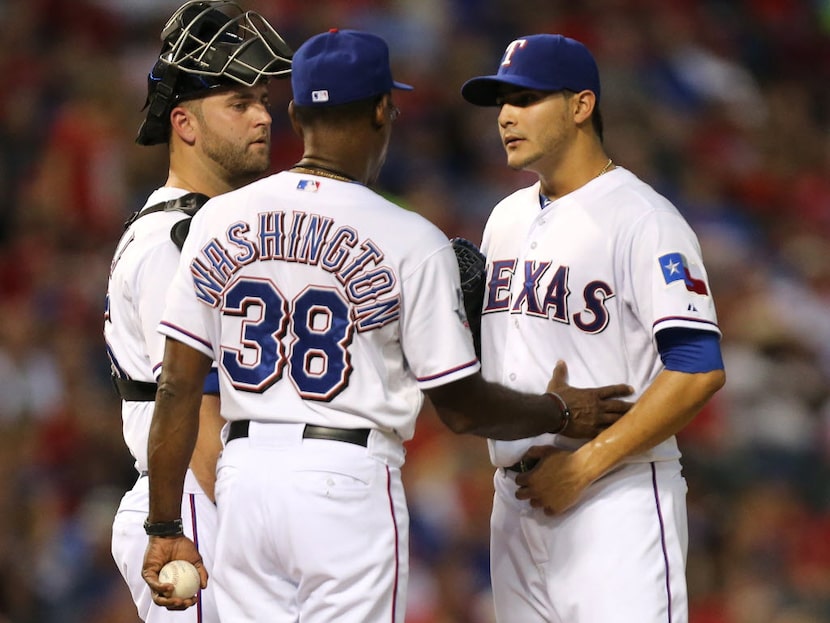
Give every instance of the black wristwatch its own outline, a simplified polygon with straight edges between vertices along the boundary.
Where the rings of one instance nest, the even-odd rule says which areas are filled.
[[[546,392],[546,394],[559,404],[561,418],[561,422],[556,431],[548,431],[555,434],[562,434],[569,425],[572,419],[572,415],[564,399],[558,394],[554,392]]]
[[[144,527],[145,531],[148,536],[167,537],[174,537],[183,536],[183,530],[182,519],[180,518],[171,521],[151,523],[147,518],[144,523]]]

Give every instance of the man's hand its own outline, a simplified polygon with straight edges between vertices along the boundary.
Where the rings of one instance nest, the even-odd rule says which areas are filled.
[[[207,588],[208,575],[200,555],[193,542],[185,536],[178,537],[150,537],[144,560],[142,575],[152,592],[154,603],[170,610],[183,610],[197,603],[197,595],[184,599],[172,597],[173,585],[161,583],[159,579],[159,572],[164,564],[172,560],[186,560],[194,564],[198,571],[201,579],[201,589]]]
[[[632,407],[632,403],[618,399],[633,394],[633,388],[625,384],[617,384],[594,388],[577,388],[569,386],[566,382],[567,376],[567,365],[562,361],[558,361],[546,391],[558,394],[566,404],[571,414],[570,422],[560,434],[568,437],[585,439],[594,437],[615,422]]]
[[[521,500],[528,500],[533,508],[542,508],[546,515],[561,514],[575,504],[586,488],[592,483],[586,476],[587,470],[580,464],[581,456],[576,453],[557,449],[551,446],[533,446],[522,456],[525,461],[538,461],[534,468],[527,472],[517,475],[515,481],[518,486],[515,496]]]

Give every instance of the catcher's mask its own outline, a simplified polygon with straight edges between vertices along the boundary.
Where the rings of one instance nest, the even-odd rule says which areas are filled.
[[[148,96],[145,104],[146,116],[139,130],[136,142],[141,145],[151,145],[168,142],[170,129],[169,116],[173,107],[181,101],[206,96],[211,90],[239,85],[252,86],[269,77],[286,77],[290,76],[293,51],[275,29],[258,13],[244,10],[236,3],[223,0],[192,0],[182,5],[170,18],[161,33],[162,47],[159,58],[148,76]]]

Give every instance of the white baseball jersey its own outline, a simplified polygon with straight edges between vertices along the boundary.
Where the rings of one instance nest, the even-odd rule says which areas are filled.
[[[411,439],[422,400],[421,389],[441,385],[474,373],[479,367],[463,312],[456,259],[445,234],[421,216],[393,205],[363,185],[285,171],[209,201],[193,220],[159,331],[196,349],[218,362],[223,415],[229,420],[296,422],[344,428],[373,428],[395,433],[402,440]]]
[[[104,321],[104,336],[113,371],[122,378],[151,383],[155,382],[163,358],[164,338],[157,330],[168,288],[179,262],[179,250],[170,238],[171,226],[187,216],[182,211],[161,211],[140,217],[128,227],[118,244],[111,264]],[[143,525],[149,510],[148,479],[141,475],[132,489],[123,496],[113,523],[112,552],[116,563],[130,589],[140,617],[147,623],[202,622],[218,622],[211,588],[201,591],[199,605],[184,612],[173,612],[153,604],[149,588],[141,575],[147,538]],[[212,566],[217,514],[213,503],[202,490],[193,474],[187,470],[181,516],[186,535],[196,542],[208,571]],[[122,401],[123,438],[135,461],[137,472],[147,473],[147,443],[154,406],[153,401]],[[153,192],[142,209],[180,197],[188,192],[179,188],[163,187]]]
[[[229,438],[218,463],[216,490],[219,525],[213,583],[223,623],[253,623],[259,621],[336,621],[344,623],[403,623],[407,591],[409,520],[400,469],[404,461],[403,441],[412,438],[423,390],[462,378],[480,369],[464,314],[455,254],[445,235],[423,217],[395,206],[361,184],[287,171],[209,201],[193,220],[160,327],[165,335],[188,344],[218,362],[223,415],[230,420],[252,420],[245,438]],[[303,437],[306,424],[347,429],[371,428],[366,444]]]
[[[558,359],[567,362],[570,386],[591,387],[622,383],[632,385],[637,399],[663,368],[655,343],[655,334],[668,326],[720,332],[697,238],[675,207],[628,171],[619,167],[541,208],[539,184],[517,191],[496,206],[485,228],[483,250],[487,256],[489,279],[482,320],[482,358],[485,377],[525,391],[542,391]],[[491,570],[496,613],[498,622],[549,623],[688,623],[685,569],[687,551],[686,484],[682,474],[675,437],[631,459],[588,487],[577,504],[562,515],[550,517],[516,498],[515,471],[497,469],[494,478],[495,494],[491,523]],[[533,445],[553,445],[572,450],[584,442],[554,435],[509,442],[489,440],[492,462],[498,466],[511,466]]]
[[[663,368],[653,337],[661,328],[682,327],[718,332],[715,309],[695,234],[673,205],[628,171],[619,167],[541,209],[539,183],[511,194],[494,208],[483,233],[482,251],[487,256],[488,285],[482,312],[482,371],[485,378],[525,392],[543,392],[558,359],[567,362],[570,386],[591,387],[622,383],[633,386],[635,400]],[[554,444],[571,450],[584,443],[561,436],[545,435],[518,441],[489,441],[491,458],[495,466],[507,466],[517,462],[530,446]],[[630,461],[664,460],[680,457],[673,437]]]

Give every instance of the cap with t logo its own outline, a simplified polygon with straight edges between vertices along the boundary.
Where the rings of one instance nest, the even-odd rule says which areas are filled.
[[[472,78],[462,86],[461,94],[470,103],[481,106],[495,106],[500,87],[504,85],[549,92],[568,90],[576,92],[587,90],[594,92],[598,102],[600,97],[600,83],[598,67],[590,51],[579,41],[557,34],[538,34],[518,38],[507,46],[496,74]]]

